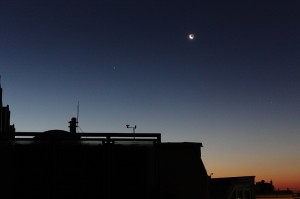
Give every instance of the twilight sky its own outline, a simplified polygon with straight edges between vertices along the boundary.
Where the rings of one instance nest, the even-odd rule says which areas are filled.
[[[272,179],[276,188],[300,190],[300,121],[300,2],[295,0],[239,1],[229,3],[225,1],[175,0],[42,0],[0,0],[0,73],[2,77],[3,97],[4,104],[10,104],[12,121],[16,126],[16,131],[43,131],[51,129],[68,129],[68,122],[76,113],[77,102],[80,101],[79,125],[84,132],[133,132],[124,125],[129,124],[138,126],[136,132],[149,132],[162,133],[163,142],[203,142],[202,156],[208,173],[213,173],[213,177],[256,175],[256,181]],[[188,40],[188,33],[196,34],[194,40]]]

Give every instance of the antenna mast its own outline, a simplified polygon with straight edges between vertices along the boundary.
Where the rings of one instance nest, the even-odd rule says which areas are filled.
[[[79,102],[78,100],[77,109],[77,124],[79,120],[78,121],[79,117]],[[78,124],[77,127],[76,131],[78,132]]]

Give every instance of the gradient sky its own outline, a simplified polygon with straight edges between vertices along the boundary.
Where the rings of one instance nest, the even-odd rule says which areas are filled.
[[[213,177],[256,175],[256,181],[272,179],[276,188],[300,190],[300,91],[300,2],[295,0],[249,1],[228,1],[172,0],[102,0],[95,1],[83,0],[0,0],[0,73],[2,77],[3,97],[4,105],[9,104],[12,113],[11,120],[16,126],[16,131],[43,131],[51,129],[68,129],[68,122],[76,113],[77,102],[80,101],[79,125],[84,132],[132,132],[124,126],[129,124],[138,126],[136,132],[149,132],[162,133],[162,142],[203,142],[202,155],[208,174],[213,173]],[[192,42],[186,37],[190,33],[195,33],[195,38]]]

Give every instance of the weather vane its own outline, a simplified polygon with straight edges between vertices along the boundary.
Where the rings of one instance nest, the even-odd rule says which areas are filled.
[[[125,126],[128,128],[132,128],[133,130],[133,134],[135,134],[135,129],[137,128],[136,124],[135,126],[131,126],[128,124]],[[135,138],[135,137],[134,136],[134,138]]]

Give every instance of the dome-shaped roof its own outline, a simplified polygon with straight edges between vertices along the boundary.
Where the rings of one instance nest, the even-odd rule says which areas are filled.
[[[79,138],[79,136],[75,134],[71,134],[70,132],[63,130],[48,130],[41,134],[35,136],[34,139],[45,140],[53,140],[70,139],[75,139]]]

